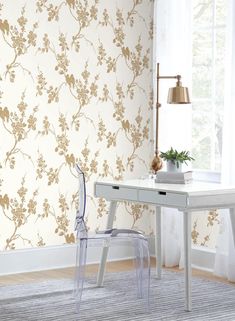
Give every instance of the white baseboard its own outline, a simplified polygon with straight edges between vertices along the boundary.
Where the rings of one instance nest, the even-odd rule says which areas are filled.
[[[0,275],[4,275],[37,271],[56,269],[64,268],[68,267],[75,266],[76,250],[76,244],[69,244],[71,245],[66,245],[27,249],[0,252]],[[112,261],[126,259],[133,257],[132,249],[128,247],[118,246],[114,246],[109,253],[108,261]],[[97,249],[96,247],[90,247],[88,252],[87,261],[88,264],[98,263],[100,261],[101,249]]]
[[[0,275],[4,275],[28,272],[56,269],[70,267],[75,265],[76,247],[75,243],[68,245],[64,245],[58,246],[27,249],[0,252]],[[215,251],[201,247],[192,247],[192,266],[198,269],[209,271],[213,271],[215,255]],[[133,257],[133,253],[130,247],[119,246],[117,247],[113,247],[109,254],[109,261],[123,260],[128,259]],[[90,247],[88,252],[87,263],[89,264],[98,263],[100,259],[101,250],[94,247]],[[154,239],[152,236],[149,240],[151,256],[155,257],[154,243]]]
[[[192,246],[191,258],[192,262],[192,267],[201,270],[211,272],[213,272],[215,259],[215,250],[204,247],[198,246]],[[155,257],[155,246],[154,244],[155,240],[153,236],[149,241],[150,251],[151,256]]]
[[[215,250],[203,247],[199,247],[193,246],[192,249],[192,267],[201,270],[211,272],[213,272],[214,268],[215,258]]]

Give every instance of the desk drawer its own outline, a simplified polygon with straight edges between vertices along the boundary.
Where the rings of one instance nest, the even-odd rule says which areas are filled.
[[[187,196],[182,194],[175,193],[162,191],[161,191],[139,190],[139,201],[141,202],[150,203],[168,206],[174,206],[185,207],[187,204]]]
[[[117,185],[110,185],[96,184],[95,187],[95,195],[98,197],[102,197],[108,200],[128,200],[137,201],[137,198],[138,194],[136,189],[121,187]]]

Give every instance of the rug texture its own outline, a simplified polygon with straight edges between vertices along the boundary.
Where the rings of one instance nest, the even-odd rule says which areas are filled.
[[[193,308],[192,312],[188,312],[184,311],[184,278],[183,273],[163,271],[162,280],[157,280],[152,275],[151,282],[151,292],[150,313],[146,313],[142,300],[136,298],[136,292],[134,274],[133,272],[110,273],[106,275],[104,287],[100,288],[95,288],[95,278],[90,279],[86,282],[80,314],[76,314],[75,302],[73,298],[73,280],[68,279],[58,280],[51,280],[38,283],[31,283],[26,285],[0,286],[0,321],[75,321],[79,320],[86,321],[115,321],[119,320],[128,321],[135,321],[139,320],[148,321],[169,321],[186,320],[209,321],[217,320],[224,321],[235,320],[235,286],[206,280],[194,277],[192,283],[192,296]]]

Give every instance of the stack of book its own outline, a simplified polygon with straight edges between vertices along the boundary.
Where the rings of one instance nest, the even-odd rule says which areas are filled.
[[[155,178],[156,183],[163,183],[180,184],[185,184],[192,183],[193,178],[192,171],[182,172],[176,172],[159,171],[156,175],[156,180]]]

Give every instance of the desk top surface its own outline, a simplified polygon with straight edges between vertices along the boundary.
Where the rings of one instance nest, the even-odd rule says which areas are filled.
[[[231,194],[235,194],[235,186],[226,185],[213,183],[195,182],[188,184],[170,184],[156,183],[154,179],[148,179],[135,179],[120,181],[98,181],[94,183],[96,184],[107,185],[139,189],[153,190],[160,191],[172,192],[182,194],[187,194],[188,196],[205,195],[216,195]]]

